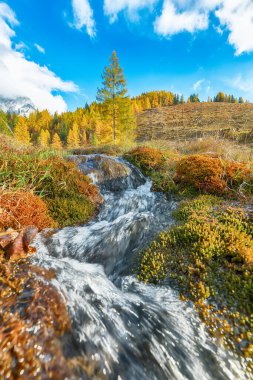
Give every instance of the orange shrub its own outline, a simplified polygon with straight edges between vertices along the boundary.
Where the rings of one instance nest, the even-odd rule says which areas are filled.
[[[223,167],[220,160],[216,158],[208,156],[195,155],[191,155],[182,159],[177,163],[175,176],[174,177],[174,181],[182,186],[191,187],[201,192],[215,194],[223,194],[226,188],[226,183],[223,177]]]
[[[1,190],[0,193],[0,230],[5,230],[9,228],[17,229],[24,228],[30,225],[37,226],[39,230],[49,227],[56,227],[55,223],[49,215],[47,206],[43,200],[29,191],[26,192],[22,191],[16,191],[16,192]]]
[[[174,181],[181,186],[186,187],[190,187],[200,192],[221,195],[227,191],[232,189],[236,191],[243,182],[248,180],[252,174],[246,164],[230,161],[223,161],[217,157],[205,155],[191,155],[186,157],[185,157],[178,162],[176,166],[176,172],[174,177]]]
[[[147,175],[149,171],[154,170],[161,170],[164,166],[166,162],[166,161],[163,155],[159,150],[148,147],[138,147],[127,153],[126,158],[144,171]]]
[[[233,188],[236,186],[240,186],[243,182],[249,180],[252,175],[251,171],[248,166],[244,163],[240,163],[232,161],[228,161],[225,165],[225,179],[229,187]]]

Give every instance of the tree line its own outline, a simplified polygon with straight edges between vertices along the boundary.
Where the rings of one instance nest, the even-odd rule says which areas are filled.
[[[108,66],[106,66],[102,75],[102,85],[97,94],[97,99],[89,105],[77,109],[73,112],[68,111],[60,114],[56,113],[52,115],[46,110],[33,112],[27,117],[21,116],[14,113],[5,113],[0,110],[0,132],[8,134],[13,134],[17,140],[25,144],[31,144],[40,146],[45,148],[50,146],[55,149],[61,149],[62,147],[73,148],[89,145],[100,145],[132,141],[135,137],[136,123],[136,115],[144,110],[161,107],[171,106],[185,103],[184,96],[167,91],[151,91],[132,98],[129,97],[123,70],[120,66],[116,52],[113,52]],[[220,91],[212,100],[209,96],[207,102],[245,103],[242,97],[238,99],[232,95],[228,95]],[[188,97],[187,102],[192,103],[200,102],[199,94],[193,94]]]

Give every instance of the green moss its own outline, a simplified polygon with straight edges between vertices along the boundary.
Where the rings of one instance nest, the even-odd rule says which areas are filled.
[[[145,250],[141,253],[139,267],[139,280],[150,283],[159,283],[165,279],[178,288],[183,299],[191,299],[213,335],[222,339],[225,345],[248,357],[253,358],[251,348],[253,341],[252,331],[253,327],[251,317],[253,313],[253,246],[252,221],[250,216],[241,208],[229,206],[218,198],[211,196],[201,196],[194,200],[182,202],[175,215],[180,224],[160,234],[156,240]]]
[[[57,198],[51,199],[47,198],[46,201],[51,216],[57,222],[59,226],[64,227],[83,223],[87,223],[94,215],[95,208],[93,203],[83,197],[76,194],[74,198]]]

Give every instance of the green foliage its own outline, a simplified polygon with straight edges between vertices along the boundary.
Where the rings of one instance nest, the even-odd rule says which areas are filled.
[[[197,94],[192,94],[188,99],[188,103],[196,103],[200,102],[199,95]]]
[[[253,288],[253,239],[252,216],[242,209],[230,206],[215,197],[205,195],[191,201],[183,201],[175,215],[181,223],[160,234],[156,240],[145,250],[141,253],[139,268],[139,279],[145,282],[158,283],[165,279],[178,288],[183,299],[187,298],[193,300],[201,316],[208,326],[211,333],[222,338],[225,344],[242,354],[252,357],[251,346],[253,342],[253,335],[248,333],[253,327],[249,317],[253,312],[252,292]]]
[[[95,208],[92,202],[88,200],[88,199],[84,197],[76,194],[74,198],[68,198],[56,197],[52,199],[50,198],[46,198],[46,203],[47,203],[50,214],[60,227],[63,227],[87,223],[94,215]]]
[[[8,121],[7,116],[4,112],[0,110],[0,133],[3,134],[1,133],[8,135],[12,135],[12,131],[8,124]]]

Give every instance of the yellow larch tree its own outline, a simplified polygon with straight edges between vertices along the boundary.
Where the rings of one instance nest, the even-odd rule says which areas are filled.
[[[61,149],[62,147],[62,143],[60,138],[58,134],[56,133],[54,133],[52,141],[51,146],[53,149]]]
[[[39,135],[38,142],[39,145],[44,148],[48,147],[50,142],[50,134],[48,130],[46,130],[42,129]]]
[[[28,145],[30,144],[30,140],[31,140],[27,121],[25,117],[19,117],[15,127],[14,130],[14,135],[16,139],[17,140],[22,143]]]
[[[77,123],[74,123],[72,127],[69,131],[67,139],[67,144],[68,148],[76,148],[80,146],[79,128],[78,127]]]

